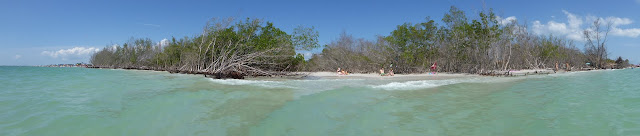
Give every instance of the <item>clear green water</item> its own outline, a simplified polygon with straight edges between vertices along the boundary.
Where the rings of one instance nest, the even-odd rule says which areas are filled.
[[[640,69],[613,70],[511,78],[473,77],[468,78],[412,81],[377,79],[366,80],[360,79],[279,80],[267,81],[245,80],[213,80],[194,75],[170,74],[163,72],[73,68],[11,67],[0,67],[0,135],[30,135],[34,136],[53,135],[67,136],[78,135],[271,135],[541,135],[640,135]]]

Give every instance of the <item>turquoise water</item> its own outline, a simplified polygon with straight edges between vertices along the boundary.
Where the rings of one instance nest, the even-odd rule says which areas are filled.
[[[333,79],[287,80],[282,79],[264,80],[214,80],[195,75],[171,74],[164,72],[74,68],[12,67],[0,67],[0,135],[59,135],[63,136],[78,135],[317,135],[542,135],[640,135],[640,69],[611,70],[510,78],[476,77],[410,81],[399,79]]]

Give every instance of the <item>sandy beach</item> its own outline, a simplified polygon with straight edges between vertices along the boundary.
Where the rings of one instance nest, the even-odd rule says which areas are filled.
[[[391,80],[437,80],[458,78],[477,77],[482,77],[482,75],[475,74],[457,73],[447,73],[445,72],[433,74],[434,73],[405,74],[396,74],[393,76],[381,76],[377,73],[351,73],[348,75],[339,75],[335,72],[300,72],[299,74],[305,75],[302,79],[368,79]],[[573,71],[558,71],[554,72],[553,70],[547,69],[527,69],[523,70],[512,70],[508,72],[513,76],[541,75],[548,74],[553,74],[571,72]],[[503,73],[507,71],[501,72]]]
[[[386,80],[397,79],[412,80],[416,80],[435,79],[433,80],[442,79],[460,78],[467,77],[475,77],[480,75],[469,74],[447,73],[438,73],[434,74],[430,73],[412,74],[396,74],[393,76],[380,76],[380,74],[374,73],[369,73],[365,74],[361,73],[354,73],[347,75],[339,75],[335,72],[305,72],[303,73],[307,75],[307,78],[311,78],[336,79],[377,79]]]

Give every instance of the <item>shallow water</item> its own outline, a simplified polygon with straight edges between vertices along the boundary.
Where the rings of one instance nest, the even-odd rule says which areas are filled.
[[[169,74],[165,72],[71,68],[13,67],[0,67],[0,135],[224,135],[545,135],[640,135],[640,69],[612,70],[510,78],[476,77],[410,81],[399,79],[324,79],[302,80],[214,80],[195,75]]]

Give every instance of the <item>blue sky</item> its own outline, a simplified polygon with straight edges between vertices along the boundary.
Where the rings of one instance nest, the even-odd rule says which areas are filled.
[[[576,40],[576,46],[582,48],[583,44],[577,35],[589,25],[590,19],[599,18],[607,19],[616,22],[608,41],[611,57],[622,56],[628,58],[634,63],[640,63],[640,4],[640,0],[614,0],[610,1],[580,0],[551,0],[519,1],[469,0],[465,1],[451,0],[429,1],[227,1],[223,2],[213,1],[93,1],[78,0],[74,1],[48,1],[20,0],[16,1],[0,1],[0,54],[0,65],[39,65],[65,63],[87,62],[90,54],[108,45],[120,44],[132,37],[144,37],[159,42],[165,38],[191,36],[198,34],[208,20],[215,17],[256,18],[263,19],[288,32],[299,25],[314,26],[320,34],[320,44],[326,44],[335,39],[344,31],[358,38],[372,39],[377,35],[388,35],[396,26],[406,22],[416,23],[422,21],[428,16],[439,21],[452,5],[464,10],[468,15],[473,17],[484,8],[493,8],[496,13],[503,18],[517,19],[520,23],[527,23],[530,31],[539,34],[550,34]]]

